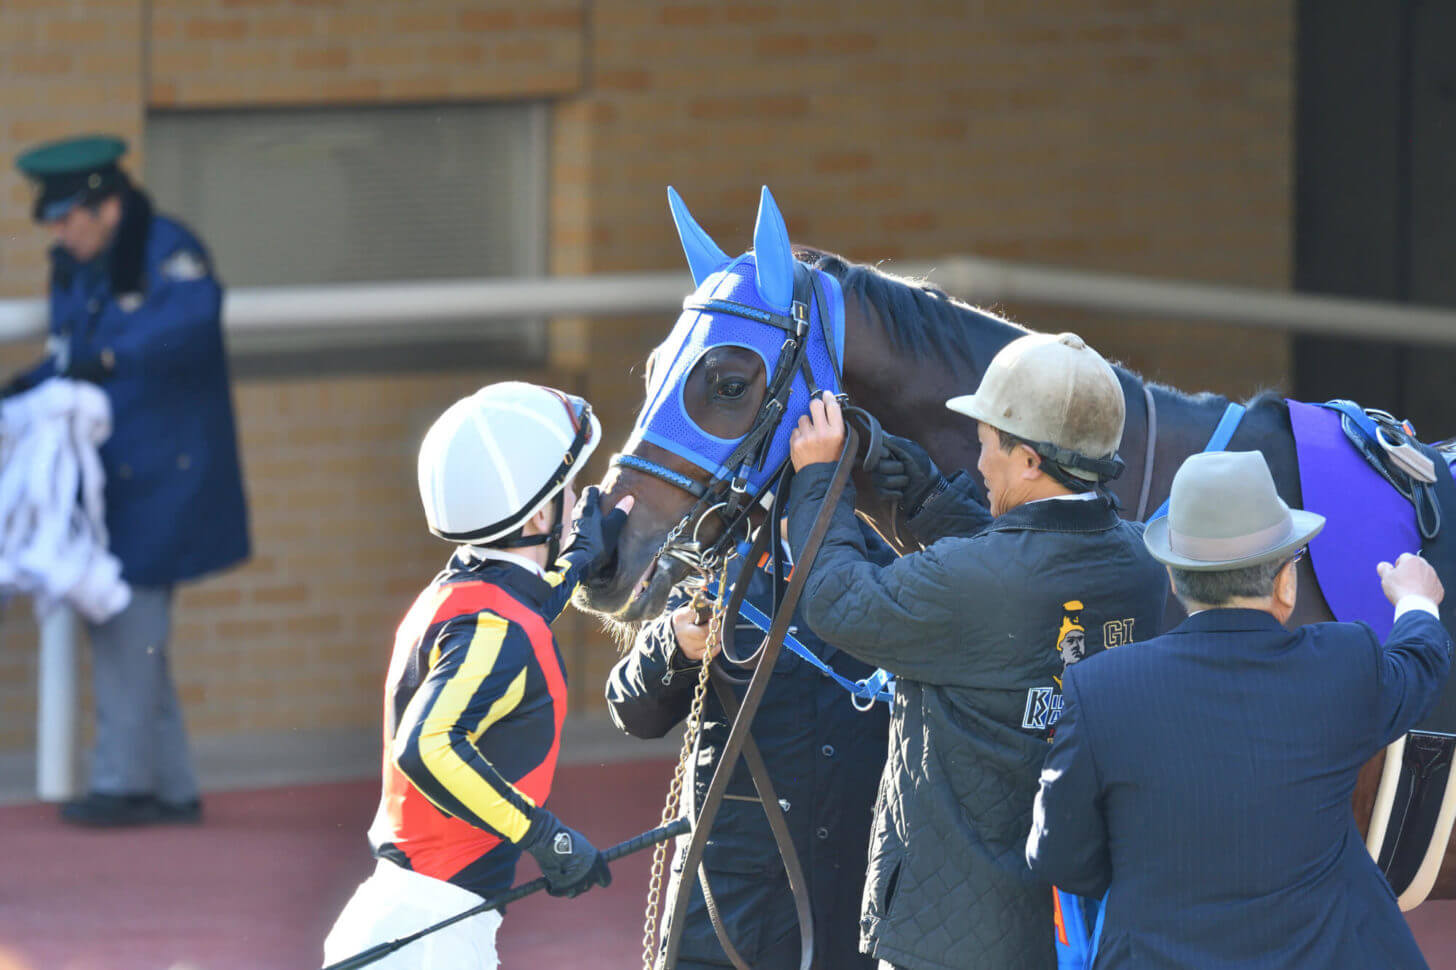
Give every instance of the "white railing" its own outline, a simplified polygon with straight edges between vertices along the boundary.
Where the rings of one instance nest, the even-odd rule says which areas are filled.
[[[691,287],[687,273],[679,271],[588,276],[323,285],[232,289],[226,296],[223,320],[234,346],[272,346],[271,338],[287,337],[286,350],[347,346],[408,326],[420,332],[482,320],[581,315],[598,316],[675,312]],[[1423,307],[1008,263],[958,256],[929,263],[887,267],[906,276],[925,276],[950,293],[977,304],[1004,303],[1075,307],[1096,312],[1175,320],[1198,320],[1394,342],[1456,344],[1456,312]],[[76,660],[75,622],[67,616],[52,616],[41,625],[41,685],[37,719],[38,790],[42,799],[58,800],[74,794],[74,728]],[[44,300],[0,300],[0,342],[35,338],[47,328]]]
[[[601,316],[675,311],[691,287],[686,272],[674,272],[536,278],[429,281],[230,289],[224,307],[225,325],[231,336],[308,335],[304,343],[290,341],[289,347],[346,345],[378,330],[397,330],[402,325],[426,327],[490,319],[578,315]],[[907,276],[926,276],[948,292],[975,303],[1020,303],[1076,307],[1096,312],[1176,320],[1198,320],[1397,342],[1456,344],[1456,311],[1400,304],[1298,294],[1282,291],[1155,279],[995,261],[957,256],[933,262],[886,267]],[[45,330],[45,304],[38,300],[0,300],[0,342],[33,338]]]

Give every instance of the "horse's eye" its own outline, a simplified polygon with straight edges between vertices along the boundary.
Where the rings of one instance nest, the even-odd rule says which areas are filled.
[[[736,399],[741,397],[745,392],[747,388],[747,383],[739,380],[729,380],[721,383],[718,387],[717,392],[720,397],[731,399]]]

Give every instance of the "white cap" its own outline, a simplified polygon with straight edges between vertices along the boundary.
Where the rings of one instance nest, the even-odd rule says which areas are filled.
[[[1033,333],[1019,338],[1002,348],[989,364],[975,394],[955,397],[947,401],[947,407],[1030,442],[1048,444],[1090,459],[1110,459],[1115,455],[1122,437],[1125,415],[1123,390],[1111,366],[1075,333]],[[1068,473],[1089,481],[1098,477],[1088,470],[1063,466]]]

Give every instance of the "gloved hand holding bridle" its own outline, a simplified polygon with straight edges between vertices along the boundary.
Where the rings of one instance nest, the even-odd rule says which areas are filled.
[[[881,446],[870,473],[872,483],[879,492],[895,500],[898,510],[908,518],[918,513],[926,500],[939,488],[943,491],[945,479],[925,449],[914,441],[885,432],[882,436]]]
[[[518,845],[535,858],[547,881],[547,892],[550,896],[573,898],[595,886],[610,886],[611,875],[606,861],[602,854],[585,836],[566,826],[549,810],[539,807],[532,810],[530,827]]]

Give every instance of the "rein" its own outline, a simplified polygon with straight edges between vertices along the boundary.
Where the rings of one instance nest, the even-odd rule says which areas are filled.
[[[801,940],[801,970],[810,970],[814,955],[814,925],[805,877],[780,802],[750,730],[802,590],[859,450],[860,435],[849,423],[852,418],[865,426],[869,447],[864,466],[870,467],[879,449],[882,433],[877,420],[839,395],[846,417],[846,439],[828,492],[790,581],[784,584],[780,542],[774,541],[784,510],[791,471],[787,457],[753,490],[750,486],[755,471],[762,471],[779,433],[797,377],[802,374],[810,399],[820,394],[809,359],[811,304],[817,309],[830,362],[837,382],[843,375],[829,328],[827,301],[812,270],[795,263],[795,285],[789,314],[779,314],[730,300],[686,298],[683,309],[730,315],[781,329],[786,333],[753,423],[706,483],[638,455],[614,454],[611,464],[664,480],[694,497],[693,505],[666,536],[651,562],[678,561],[697,574],[697,600],[714,595],[709,625],[709,650],[704,654],[679,761],[664,808],[664,821],[677,814],[689,758],[701,729],[703,699],[709,681],[732,724],[682,858],[684,876],[696,870],[714,932],[736,970],[752,970],[727,935],[706,871],[701,866],[703,851],[739,757],[743,757],[781,856],[795,905]],[[750,574],[770,541],[775,562],[772,619],[758,648],[746,657],[733,657],[724,637],[725,622],[741,610]],[[644,970],[672,970],[676,963],[692,879],[681,878],[666,918],[666,937],[654,951],[664,852],[654,855],[644,928]],[[714,643],[728,662],[743,667],[756,664],[746,682],[711,664]],[[730,587],[727,575],[742,533],[748,551],[736,581]],[[720,534],[709,543],[700,537],[705,524],[715,511],[724,523]],[[755,531],[750,520],[756,508],[771,497],[770,515]],[[741,703],[733,689],[747,684]]]
[[[809,970],[813,962],[813,918],[803,874],[772,785],[750,734],[751,723],[767,687],[795,609],[850,474],[859,445],[859,433],[847,425],[845,444],[821,507],[780,602],[776,603],[772,625],[754,657],[758,660],[741,704],[726,683],[716,679],[713,686],[734,720],[695,821],[690,841],[682,853],[682,872],[698,871],[716,934],[737,970],[750,970],[726,937],[701,864],[704,849],[740,754],[744,757],[783,858],[798,916],[801,941],[800,970]],[[691,895],[691,880],[680,879],[667,918],[667,938],[662,947],[662,962],[648,965],[670,970],[676,966],[683,928],[682,919]],[[721,580],[710,628],[721,637],[729,606]],[[778,525],[771,520],[761,527],[754,544],[761,543]],[[700,683],[707,679],[711,650],[705,654]],[[742,599],[736,589],[734,599]]]
[[[1144,468],[1136,517],[1137,521],[1145,521],[1150,496],[1157,440],[1157,416],[1156,405],[1149,385],[1143,381],[1142,388],[1144,396],[1147,419],[1147,426]]]

